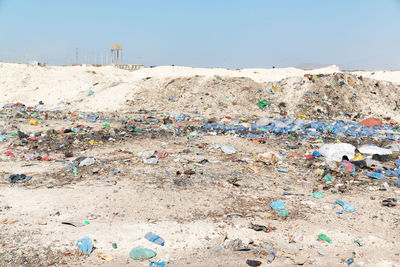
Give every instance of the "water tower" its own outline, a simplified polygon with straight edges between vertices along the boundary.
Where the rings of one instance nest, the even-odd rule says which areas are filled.
[[[110,48],[111,52],[111,64],[119,66],[122,58],[122,44],[111,44]]]

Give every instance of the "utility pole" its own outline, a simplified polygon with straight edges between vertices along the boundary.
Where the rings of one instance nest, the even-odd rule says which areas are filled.
[[[74,63],[78,64],[78,48],[76,48],[76,62]]]

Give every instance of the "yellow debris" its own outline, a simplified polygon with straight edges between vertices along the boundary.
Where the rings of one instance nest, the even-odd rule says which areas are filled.
[[[358,161],[363,160],[363,156],[359,153],[356,153],[354,159],[353,157],[353,161]]]
[[[315,175],[322,176],[324,172],[324,170],[322,169],[316,169],[314,172]]]
[[[306,115],[302,114],[298,114],[297,117],[300,118],[306,119],[308,117]]]

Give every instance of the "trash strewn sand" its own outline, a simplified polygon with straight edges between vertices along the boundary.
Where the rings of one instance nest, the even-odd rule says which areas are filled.
[[[266,266],[269,253],[274,250],[276,257],[270,266],[292,266],[300,264],[323,266],[341,265],[351,258],[361,266],[399,266],[399,203],[389,198],[398,198],[400,190],[394,183],[397,177],[388,175],[384,180],[371,179],[364,174],[364,170],[354,170],[313,154],[325,143],[349,143],[358,148],[371,143],[390,150],[387,162],[378,162],[365,153],[369,168],[396,169],[394,160],[399,156],[398,143],[399,135],[395,120],[399,123],[398,106],[400,72],[372,72],[343,73],[334,66],[310,72],[292,68],[264,70],[260,69],[236,70],[165,67],[149,68],[131,72],[109,67],[37,67],[20,64],[0,63],[0,104],[5,106],[0,113],[0,223],[0,265],[17,266],[25,265],[116,266],[149,266],[149,261],[135,261],[129,258],[129,250],[140,245],[156,251],[155,261],[162,261],[171,266],[246,266],[246,259],[260,260]],[[90,237],[96,247],[90,257],[80,252],[74,242],[86,236]],[[356,123],[367,117],[378,117],[384,125],[379,128],[367,128]],[[165,239],[165,246],[161,247],[146,240],[143,235],[151,231]],[[287,208],[287,214],[272,210],[269,204],[281,198]],[[352,204],[357,212],[347,212],[335,204],[336,198]],[[12,184],[8,177],[13,174],[25,174],[33,178]],[[317,239],[321,233],[333,240],[331,244]],[[268,231],[255,231],[251,224],[258,224]],[[262,100],[268,100],[262,110],[256,103]],[[61,222],[77,222],[78,228]],[[324,180],[326,173],[332,181]],[[153,159],[149,165],[144,159]]]

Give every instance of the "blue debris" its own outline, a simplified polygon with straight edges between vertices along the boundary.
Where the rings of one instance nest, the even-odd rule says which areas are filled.
[[[340,205],[341,207],[342,205],[343,210],[347,212],[355,212],[356,210],[354,206],[348,203],[338,199],[336,199],[335,203]]]
[[[76,245],[80,248],[83,253],[90,255],[92,253],[94,245],[93,244],[92,240],[88,237],[84,237],[76,242]]]
[[[274,210],[282,210],[286,209],[286,207],[284,203],[281,199],[279,199],[275,201],[270,204],[270,207]]]

